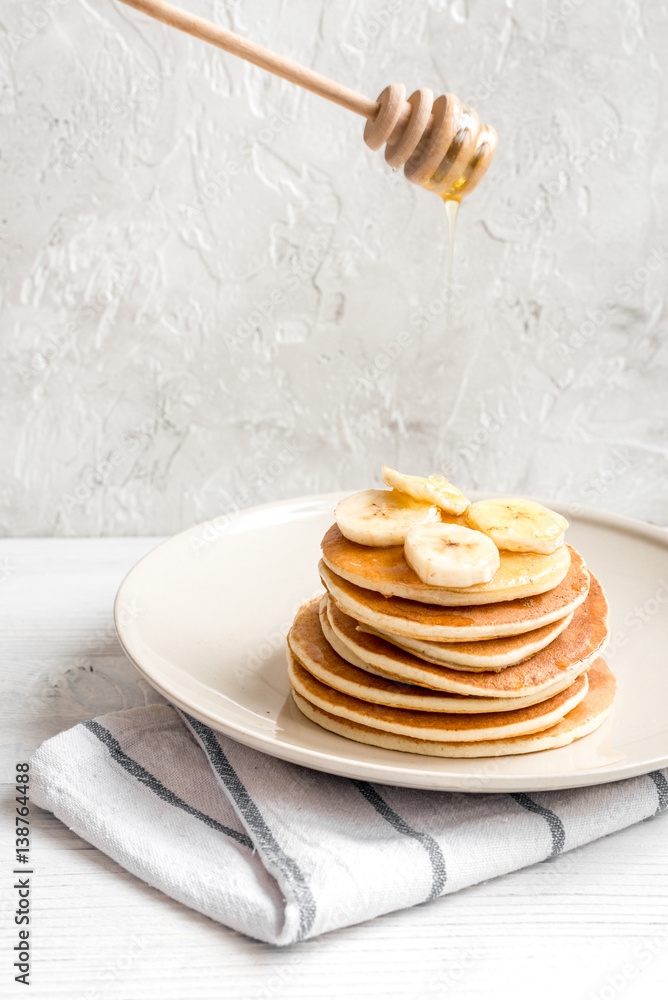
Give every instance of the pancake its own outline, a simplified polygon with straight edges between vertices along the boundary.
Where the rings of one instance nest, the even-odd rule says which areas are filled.
[[[433,641],[471,641],[523,634],[562,619],[585,600],[589,586],[589,574],[580,555],[571,549],[571,563],[567,575],[558,586],[541,595],[482,606],[465,606],[454,609],[412,601],[397,597],[387,598],[376,592],[353,584],[334,573],[321,561],[318,568],[324,585],[342,611],[364,624],[402,636]]]
[[[608,605],[600,583],[592,575],[590,591],[585,601],[575,611],[570,625],[548,646],[526,661],[501,671],[471,672],[434,665],[400,649],[375,635],[357,630],[355,620],[344,614],[330,598],[321,617],[323,633],[336,652],[355,666],[372,671],[392,680],[468,696],[513,698],[543,693],[543,698],[568,678],[572,681],[600,656],[608,639],[607,613]]]
[[[400,636],[362,624],[357,625],[358,630],[371,633],[420,658],[436,664],[462,670],[480,671],[499,670],[520,663],[534,655],[555,639],[572,622],[573,612],[562,619],[538,629],[516,636],[472,642],[446,643],[429,642]]]
[[[611,710],[615,692],[615,679],[603,659],[598,658],[588,671],[589,688],[585,697],[555,725],[537,733],[481,742],[469,741],[444,741],[414,738],[387,732],[333,714],[314,704],[293,689],[292,696],[299,710],[309,719],[323,728],[352,740],[373,746],[422,755],[445,757],[490,757],[529,753],[561,747],[585,736],[599,727]]]
[[[349,541],[335,524],[326,533],[321,544],[324,564],[333,572],[354,585],[379,593],[386,597],[397,597],[428,604],[453,607],[499,603],[542,594],[560,584],[567,575],[573,551],[570,546],[563,545],[550,555],[504,551],[500,551],[500,567],[491,581],[474,585],[464,589],[449,589],[424,584],[404,559],[404,546],[380,547],[368,546]]]
[[[552,690],[516,697],[475,697],[447,693],[391,680],[367,669],[353,665],[337,652],[324,635],[319,615],[319,600],[315,599],[302,607],[298,612],[288,638],[289,647],[296,659],[316,678],[330,687],[363,701],[420,711],[464,713],[470,714],[514,710],[543,701],[569,686],[575,678],[568,673],[557,680],[561,682]]]
[[[288,674],[291,688],[312,705],[332,715],[382,732],[428,740],[469,742],[500,739],[533,733],[554,726],[584,698],[588,688],[586,672],[577,678],[566,690],[542,702],[523,708],[505,712],[472,714],[419,711],[369,703],[336,690],[318,680],[288,651]]]

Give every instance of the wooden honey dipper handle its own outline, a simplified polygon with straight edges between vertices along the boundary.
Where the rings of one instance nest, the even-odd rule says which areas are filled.
[[[373,100],[310,69],[250,41],[222,27],[161,0],[121,0],[119,1],[166,24],[216,46],[353,112],[368,120],[363,138],[373,150],[387,142],[386,159],[395,169],[406,164],[407,179],[447,196],[432,179],[437,166],[442,170],[458,136],[457,127],[462,106],[451,94],[434,100],[430,90],[418,90],[406,101],[403,85],[394,84],[384,90],[378,100]],[[466,142],[451,155],[444,175],[450,181],[459,179],[458,198],[475,186],[486,170],[494,151],[497,138],[490,128],[482,135],[478,117],[471,111],[478,126],[472,141]],[[451,99],[447,107],[438,104]],[[468,167],[463,176],[460,168]]]
[[[379,103],[314,71],[248,40],[222,27],[161,0],[121,0],[121,2],[162,22],[212,44],[253,64],[352,111],[364,118],[374,118],[379,108]]]

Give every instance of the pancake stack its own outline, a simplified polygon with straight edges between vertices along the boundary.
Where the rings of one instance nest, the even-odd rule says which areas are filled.
[[[336,521],[323,538],[319,569],[326,594],[300,607],[288,637],[288,672],[294,700],[303,714],[323,728],[359,742],[400,751],[443,757],[477,757],[527,753],[563,746],[597,729],[611,709],[616,682],[601,655],[608,637],[606,597],[578,551],[563,542],[564,518],[532,502],[508,498],[471,504],[442,477],[406,477],[384,468],[384,478],[394,489],[357,494],[337,506]],[[477,579],[481,581],[460,587],[425,581]],[[394,524],[397,505],[408,526]],[[403,544],[378,544],[395,541],[403,534]]]

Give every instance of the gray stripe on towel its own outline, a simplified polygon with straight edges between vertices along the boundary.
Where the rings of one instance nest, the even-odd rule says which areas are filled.
[[[668,781],[662,771],[659,770],[648,773],[648,777],[655,783],[658,799],[658,806],[655,815],[667,809],[668,807]]]
[[[510,797],[519,805],[526,810],[541,816],[545,819],[551,832],[552,842],[552,849],[547,857],[552,857],[558,854],[563,850],[565,843],[565,829],[562,821],[558,815],[551,809],[541,806],[524,793],[512,793]]]
[[[111,732],[95,720],[86,720],[81,723],[106,746],[111,756],[130,774],[147,787],[159,797],[173,806],[182,810],[203,822],[211,828],[223,833],[240,844],[252,850],[254,845],[247,835],[226,826],[187,803],[165,786],[152,774],[136,761],[124,752],[121,745]]]
[[[432,889],[424,902],[430,901],[440,895],[447,881],[447,874],[445,860],[440,847],[434,838],[427,834],[416,830],[411,826],[399,815],[391,807],[369,783],[352,779],[353,784],[372,807],[398,832],[419,842],[428,855],[432,869]]]
[[[285,853],[265,821],[259,809],[223,751],[213,731],[207,726],[181,710],[182,714],[199,738],[216,772],[220,777],[236,805],[238,811],[267,859],[280,869],[292,889],[300,914],[300,922],[297,940],[303,940],[312,928],[316,914],[316,903],[305,876],[294,859]]]

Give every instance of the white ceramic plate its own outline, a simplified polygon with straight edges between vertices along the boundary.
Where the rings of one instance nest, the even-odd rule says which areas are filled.
[[[272,503],[189,529],[158,546],[134,567],[120,586],[114,609],[117,632],[127,654],[150,683],[171,701],[213,728],[265,753],[321,771],[383,783],[439,790],[494,792],[545,790],[608,782],[668,765],[668,533],[631,519],[584,509],[576,518],[558,503],[549,505],[570,517],[569,541],[581,552],[606,589],[611,608],[612,639],[607,658],[619,684],[613,713],[598,731],[569,746],[545,752],[497,758],[461,759],[434,758],[365,746],[326,731],[303,717],[289,696],[285,659],[285,637],[299,604],[323,591],[316,570],[321,538],[331,524],[338,493]]]

